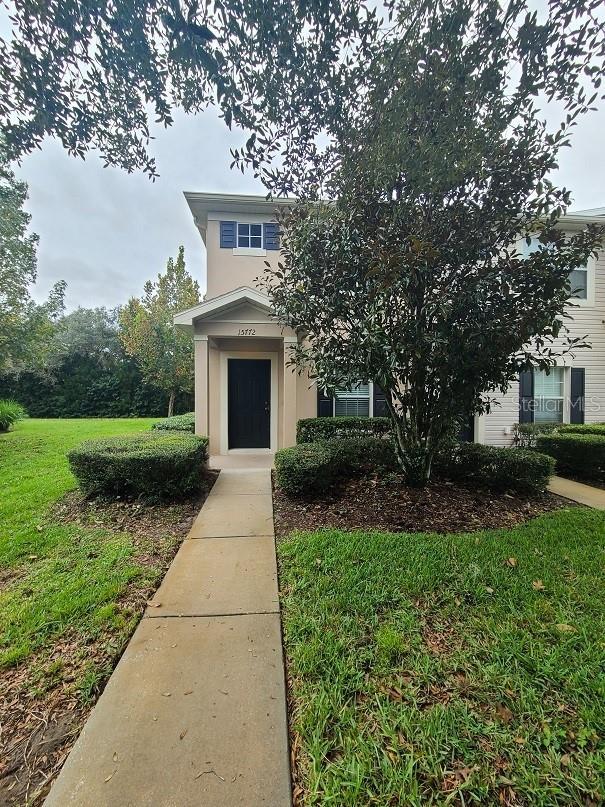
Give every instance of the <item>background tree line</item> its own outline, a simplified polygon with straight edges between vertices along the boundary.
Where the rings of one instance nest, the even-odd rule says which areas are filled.
[[[166,390],[147,382],[136,359],[127,353],[120,339],[118,310],[79,308],[57,320],[53,342],[53,347],[46,366],[6,373],[0,375],[0,398],[12,398],[21,403],[32,417],[105,417],[156,416],[166,414],[170,395]],[[192,411],[193,406],[193,394],[182,390],[175,393],[174,412]]]

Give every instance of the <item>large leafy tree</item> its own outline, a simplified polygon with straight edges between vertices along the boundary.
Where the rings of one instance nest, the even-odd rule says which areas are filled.
[[[38,235],[29,232],[30,215],[23,209],[27,198],[27,185],[17,180],[9,162],[4,138],[0,134],[0,372],[17,371],[26,367],[40,367],[45,363],[57,320],[63,310],[64,283],[60,282],[55,285],[46,303],[38,304],[31,298],[30,290],[36,279],[37,273],[36,255]]]
[[[185,267],[184,249],[181,245],[176,261],[169,257],[164,274],[159,274],[155,283],[149,281],[145,284],[143,298],[133,298],[120,312],[120,337],[128,354],[135,357],[147,382],[169,394],[168,416],[172,416],[176,395],[180,392],[190,392],[193,388],[193,343],[190,336],[175,329],[173,323],[174,314],[197,304],[200,300],[199,284],[191,278]]]
[[[309,202],[296,207],[285,217],[282,266],[267,270],[267,289],[280,320],[306,333],[296,360],[313,365],[320,383],[332,389],[363,380],[374,380],[385,391],[402,465],[410,481],[422,484],[429,479],[434,457],[468,414],[489,410],[493,391],[506,389],[522,368],[551,366],[557,355],[583,343],[564,336],[572,268],[584,264],[603,234],[593,226],[565,238],[557,225],[571,198],[567,190],[555,187],[548,179],[579,115],[589,110],[597,97],[583,85],[598,89],[603,72],[604,30],[595,13],[597,4],[552,0],[542,19],[519,0],[502,5],[494,0],[459,0],[431,3],[414,0],[394,4],[394,26],[370,64],[357,72],[358,104],[334,107],[323,154],[311,149],[287,161],[265,177],[281,190],[296,187],[312,199],[323,189],[335,201],[328,203]],[[565,104],[566,120],[549,130],[537,106],[551,99]],[[539,249],[524,259],[517,242],[532,235],[539,238]]]
[[[357,0],[159,0],[104,0],[92,3],[81,0],[13,0],[11,38],[0,42],[0,125],[6,130],[11,156],[19,157],[39,146],[46,135],[56,136],[72,154],[83,156],[90,148],[97,148],[106,162],[129,170],[142,169],[155,176],[155,162],[148,152],[150,119],[169,126],[175,107],[194,113],[216,102],[229,127],[234,122],[276,138],[301,128],[302,120],[313,120],[341,81],[332,81],[345,67],[342,55],[365,49],[377,30],[376,16]]]
[[[123,348],[119,337],[118,324],[118,310],[101,307],[88,309],[81,306],[62,317],[57,326],[51,360],[55,364],[59,364],[68,357],[75,355],[86,357],[92,359],[100,366],[108,366],[123,356]]]

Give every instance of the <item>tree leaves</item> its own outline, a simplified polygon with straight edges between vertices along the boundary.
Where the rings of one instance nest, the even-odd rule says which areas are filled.
[[[187,392],[193,389],[193,345],[190,334],[175,330],[173,323],[173,315],[200,302],[199,284],[191,278],[185,268],[184,249],[181,245],[176,261],[169,257],[165,273],[158,275],[156,283],[146,282],[142,299],[132,298],[119,314],[121,340],[127,353],[136,358],[145,379],[172,396],[177,392]]]
[[[11,157],[20,157],[40,145],[46,135],[57,137],[71,154],[81,156],[97,148],[106,164],[119,166],[127,171],[142,170],[152,177],[157,175],[154,158],[149,156],[150,120],[169,126],[175,106],[193,114],[215,103],[227,123],[265,132],[270,141],[304,120],[312,122],[335,92],[330,86],[331,79],[346,71],[341,56],[345,48],[350,56],[374,39],[377,29],[376,15],[354,0],[312,0],[303,4],[289,0],[245,3],[235,0],[206,4],[158,0],[121,0],[115,3],[88,3],[83,0],[20,0],[11,12],[12,37],[0,43],[0,127],[6,132]],[[245,153],[258,154],[256,145],[249,142]],[[272,144],[266,156],[276,153]]]
[[[369,61],[351,68],[351,84],[332,100],[331,113],[324,122],[325,150],[297,142],[268,180],[280,192],[294,187],[306,200],[283,214],[282,263],[279,276],[268,267],[266,288],[280,321],[306,334],[295,355],[299,364],[307,364],[327,389],[346,387],[362,379],[375,381],[385,393],[407,479],[427,480],[433,463],[472,414],[488,412],[495,392],[506,391],[522,369],[551,367],[562,355],[586,346],[585,340],[568,339],[564,325],[569,313],[569,272],[586,261],[603,236],[603,228],[591,226],[563,237],[560,219],[570,202],[569,192],[547,179],[577,117],[590,108],[591,98],[577,83],[588,59],[595,68],[590,80],[603,73],[605,34],[579,2],[552,3],[545,20],[528,11],[523,0],[502,7],[496,2],[426,4],[414,0],[393,4],[399,15],[393,30],[371,49]],[[569,119],[557,135],[548,131],[537,108],[538,96],[544,92],[565,102]],[[525,257],[516,243],[538,231],[541,249]],[[576,35],[564,27],[564,7],[583,28]],[[321,191],[334,201],[317,202]]]
[[[64,303],[65,283],[61,281],[55,284],[44,304],[35,304],[30,295],[30,289],[37,277],[36,256],[38,236],[28,231],[31,216],[23,209],[27,198],[27,184],[18,181],[10,167],[4,138],[0,134],[0,372],[18,372],[24,369],[38,369],[44,366],[51,347],[57,319],[63,311]]]

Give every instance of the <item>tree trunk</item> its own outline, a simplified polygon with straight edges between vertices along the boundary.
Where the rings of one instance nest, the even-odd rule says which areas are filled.
[[[416,424],[409,419],[405,419],[399,416],[392,404],[387,397],[387,404],[393,425],[396,457],[403,472],[407,484],[413,487],[424,487],[430,480],[433,461],[436,451],[436,447],[433,441],[428,437],[420,434]]]
[[[404,473],[407,484],[413,487],[424,487],[430,480],[435,450],[429,445],[427,440],[420,438],[416,435],[403,434],[398,429],[395,436],[396,440],[396,452],[399,463]]]
[[[174,409],[175,393],[176,392],[172,391],[170,393],[168,405],[168,417],[172,417]]]

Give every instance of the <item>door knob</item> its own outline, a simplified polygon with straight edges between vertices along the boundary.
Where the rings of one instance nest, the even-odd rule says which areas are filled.
[[[266,414],[270,414],[270,406],[268,402],[265,402],[264,410]]]

